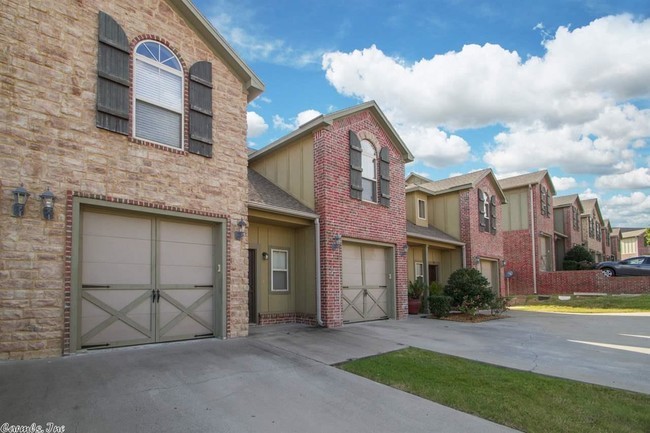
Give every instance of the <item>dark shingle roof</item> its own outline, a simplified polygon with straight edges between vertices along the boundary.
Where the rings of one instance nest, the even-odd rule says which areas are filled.
[[[503,190],[507,190],[541,183],[544,177],[548,176],[549,186],[553,196],[556,192],[550,176],[547,170],[542,170],[536,172],[500,179],[499,180],[500,185]]]
[[[432,226],[425,227],[419,226],[407,220],[407,234],[412,235],[417,237],[420,236],[425,238],[442,242],[446,243],[450,243],[456,245],[463,245],[465,244],[452,236]]]
[[[292,196],[252,169],[248,168],[248,175],[249,189],[248,198],[249,205],[260,205],[265,208],[270,207],[289,214],[301,213],[302,214],[311,214],[311,216],[316,217],[314,211],[300,202]]]

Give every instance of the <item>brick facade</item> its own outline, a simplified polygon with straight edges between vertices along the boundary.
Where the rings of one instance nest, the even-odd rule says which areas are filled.
[[[0,59],[2,90],[0,149],[0,280],[0,359],[17,359],[60,355],[64,352],[65,320],[70,321],[65,289],[70,287],[69,257],[71,245],[71,221],[67,221],[73,191],[79,196],[97,196],[146,207],[162,207],[189,213],[219,213],[231,221],[246,217],[247,186],[246,115],[247,96],[240,80],[232,71],[164,0],[146,0],[142,2],[50,0],[28,3],[9,0],[4,3],[1,38],[5,50]],[[155,145],[97,128],[95,124],[97,44],[97,16],[100,9],[112,16],[123,28],[131,42],[147,34],[166,40],[187,65],[208,59],[213,66],[214,158],[207,158],[162,146]],[[228,241],[227,262],[227,337],[247,335],[247,246],[245,241]],[[22,183],[31,194],[24,218],[10,218],[12,202],[11,191]],[[42,220],[36,196],[49,187],[57,197],[54,221]]]
[[[549,199],[550,216],[542,215],[540,184],[544,186],[549,192],[552,188],[548,176],[544,176],[539,184],[531,185],[527,195],[528,209],[528,229],[505,231],[504,236],[504,254],[507,262],[506,270],[515,272],[508,285],[510,294],[526,294],[533,293],[536,281],[543,272],[543,260],[540,246],[542,236],[550,240],[549,244],[550,252],[550,268],[554,269],[555,256],[554,249],[554,224],[552,206],[552,195]],[[533,247],[534,248],[535,258],[533,262]],[[532,225],[530,206],[532,206]]]
[[[505,293],[505,282],[502,262],[504,258],[504,233],[502,229],[502,200],[498,191],[498,187],[495,182],[493,176],[489,175],[480,180],[475,187],[459,193],[460,213],[461,222],[460,240],[466,244],[465,251],[465,259],[468,267],[474,267],[480,270],[479,265],[476,260],[485,259],[495,261],[498,269],[500,293]],[[497,230],[493,235],[490,231],[481,231],[479,225],[479,200],[478,189],[487,193],[490,197],[495,196],[497,201],[496,211]]]
[[[404,162],[402,156],[369,110],[364,110],[336,120],[332,126],[314,131],[314,168],[316,213],[320,215],[321,253],[321,284],[322,320],[327,327],[341,326],[343,322],[342,311],[342,248],[331,248],[333,236],[340,235],[345,239],[380,243],[394,247],[396,268],[394,273],[396,293],[395,315],[398,320],[407,317],[407,257],[399,253],[406,242],[406,217],[404,179]],[[378,154],[382,147],[388,147],[390,151],[390,208],[379,204],[352,199],[350,194],[349,130],[355,131],[361,139],[368,139],[376,148]]]

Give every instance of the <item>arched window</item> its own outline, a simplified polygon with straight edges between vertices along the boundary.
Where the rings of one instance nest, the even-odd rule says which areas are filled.
[[[362,200],[377,202],[377,174],[376,163],[377,159],[376,155],[376,151],[373,145],[367,140],[361,140],[362,152]]]
[[[134,62],[134,137],[182,149],[183,137],[183,73],[181,65],[178,59],[170,49],[158,42],[148,40],[140,43],[135,47]]]

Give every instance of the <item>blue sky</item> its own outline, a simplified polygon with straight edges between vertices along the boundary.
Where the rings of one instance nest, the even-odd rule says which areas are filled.
[[[374,98],[417,159],[405,168],[435,180],[491,166],[500,178],[548,168],[559,195],[579,193],[583,198],[597,197],[604,215],[615,226],[650,226],[650,3],[646,0],[601,0],[481,1],[466,0],[422,1],[346,0],[312,1],[195,0],[195,4],[266,84],[266,92],[249,105],[249,144],[257,149],[285,135],[316,115],[346,108]]]

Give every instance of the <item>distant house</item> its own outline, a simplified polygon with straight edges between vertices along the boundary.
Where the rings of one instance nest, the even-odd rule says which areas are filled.
[[[418,278],[423,274],[426,281],[435,281],[445,284],[450,273],[461,267],[471,266],[479,270],[490,282],[495,292],[501,293],[503,288],[503,234],[501,228],[502,213],[501,208],[506,199],[491,169],[485,169],[460,176],[434,181],[412,174],[406,179],[407,209],[407,233],[409,237],[409,278]]]
[[[573,247],[582,243],[581,220],[581,215],[583,211],[581,200],[577,194],[555,197],[553,197],[553,212],[555,243],[555,266],[556,270],[562,270],[565,254]]]
[[[602,229],[601,227],[602,233],[602,242],[603,260],[614,260],[614,257],[612,253],[612,244],[611,239],[612,231],[612,227],[609,219],[604,219]]]
[[[260,188],[258,197],[249,196],[250,237],[249,244],[249,279],[251,286],[250,320],[259,323],[298,322],[309,323],[316,322],[329,327],[340,326],[344,323],[387,318],[404,318],[407,314],[406,213],[404,183],[404,164],[414,158],[377,105],[371,101],[348,109],[317,117],[286,136],[249,155],[249,180]],[[268,191],[281,189],[285,194],[277,193],[274,200],[267,201]]]
[[[645,239],[645,228],[620,228],[620,260],[641,255],[650,255],[650,246]]]
[[[597,199],[588,199],[582,200],[583,208],[583,213],[581,216],[582,243],[593,255],[595,262],[603,261],[602,227],[604,223],[603,219]]]
[[[540,171],[498,180],[504,192],[507,203],[503,207],[504,253],[507,264],[505,269],[514,272],[509,283],[511,293],[537,293],[537,277],[540,272],[553,271],[555,266],[554,253],[554,246],[553,197],[556,192],[547,170]]]
[[[621,260],[620,250],[621,228],[613,228],[610,236],[611,240],[611,250],[612,260]]]

